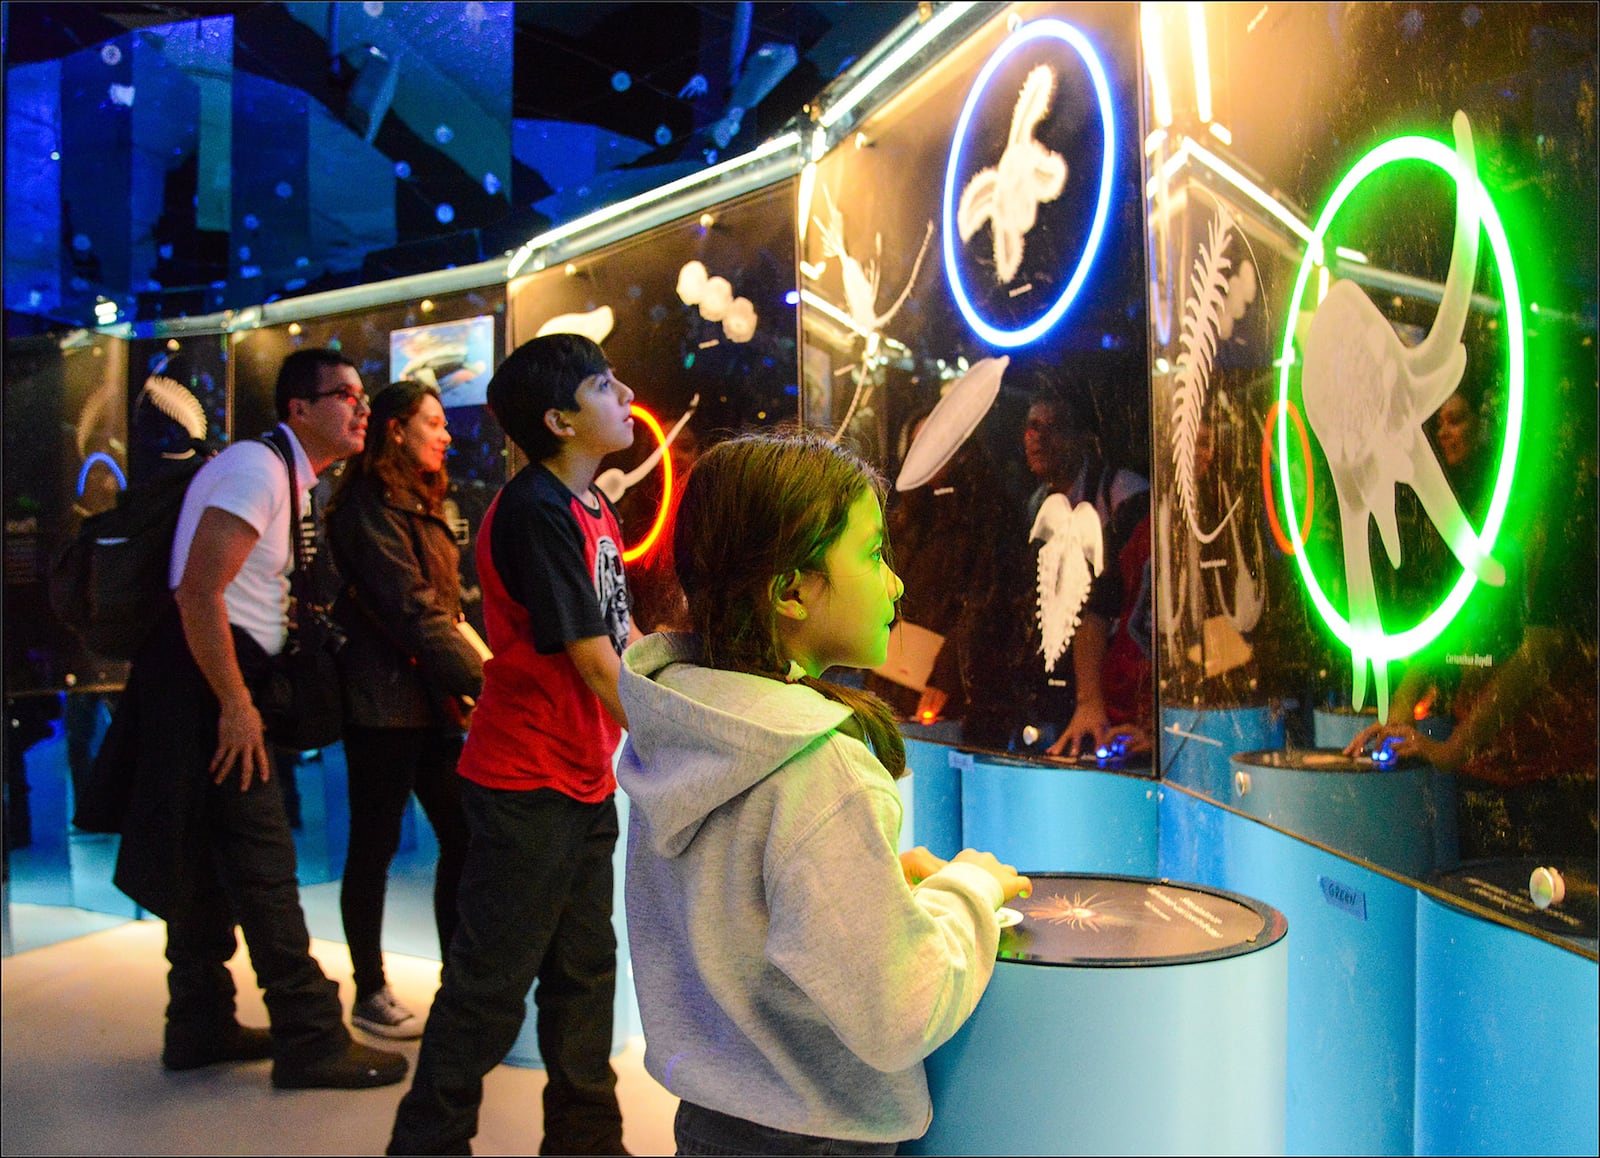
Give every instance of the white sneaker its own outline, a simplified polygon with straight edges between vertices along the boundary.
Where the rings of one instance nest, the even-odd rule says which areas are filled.
[[[390,1039],[414,1039],[422,1036],[425,1024],[409,1009],[397,1000],[389,987],[385,987],[368,998],[357,1002],[352,1011],[351,1021],[356,1026],[370,1033]]]

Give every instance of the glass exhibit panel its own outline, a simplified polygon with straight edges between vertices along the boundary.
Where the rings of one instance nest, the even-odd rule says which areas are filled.
[[[472,546],[476,529],[506,475],[507,441],[482,402],[482,391],[505,343],[505,293],[499,286],[407,301],[356,312],[239,332],[232,334],[234,437],[254,437],[274,425],[273,387],[283,359],[298,348],[337,347],[355,362],[368,392],[374,394],[403,371],[439,386],[452,439],[447,464],[451,486],[444,506],[461,548],[462,611],[482,634],[482,596]],[[329,500],[342,468],[335,466],[322,475],[312,497],[319,507]]]
[[[1142,6],[1146,194],[1163,773],[1175,781],[1318,842],[1467,896],[1457,877],[1496,879],[1489,866],[1520,858],[1559,869],[1577,895],[1594,892],[1596,724],[1596,292],[1595,9],[1582,5],[1146,5]]]
[[[1140,745],[1151,730],[1148,489],[1149,419],[1140,195],[1137,6],[1129,4],[1020,4],[1002,10],[801,175],[801,388],[805,421],[859,445],[892,483],[887,515],[896,565],[908,587],[888,663],[865,680],[897,708],[911,734],[994,751],[1094,759],[1116,728]]]
[[[4,449],[5,555],[5,696],[121,682],[126,666],[94,655],[50,612],[46,584],[50,566],[86,517],[111,508],[128,481],[128,342],[82,329],[15,339],[6,342]]]
[[[582,333],[601,343],[619,378],[635,392],[635,404],[653,419],[638,425],[634,447],[608,460],[597,482],[616,504],[622,521],[635,620],[643,631],[683,624],[682,596],[665,553],[656,549],[668,462],[676,489],[699,452],[732,433],[797,417],[794,184],[790,179],[515,281],[510,288],[512,345],[542,334],[565,331]],[[671,441],[668,455],[656,454],[662,443]]]

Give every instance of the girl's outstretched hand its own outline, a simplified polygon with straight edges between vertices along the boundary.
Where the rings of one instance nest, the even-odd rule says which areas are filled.
[[[945,866],[948,862],[937,856],[923,846],[918,846],[900,854],[899,859],[907,885],[913,887]]]
[[[971,863],[990,873],[1000,885],[1005,899],[1009,900],[1020,895],[1026,897],[1031,891],[1031,881],[1025,876],[1019,875],[1013,866],[1001,863],[992,853],[984,852],[969,848],[964,850],[954,858],[954,862]]]

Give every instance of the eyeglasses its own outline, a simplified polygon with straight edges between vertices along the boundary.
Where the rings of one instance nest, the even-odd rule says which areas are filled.
[[[313,394],[313,400],[320,400],[330,398],[340,398],[359,412],[370,413],[372,408],[370,400],[364,393],[348,388]]]

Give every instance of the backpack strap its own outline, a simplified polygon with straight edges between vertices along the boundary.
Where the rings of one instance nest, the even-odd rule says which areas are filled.
[[[284,465],[288,474],[290,515],[289,537],[295,565],[290,581],[294,602],[294,627],[302,627],[310,593],[305,587],[310,579],[309,547],[305,540],[306,530],[302,521],[293,448],[280,426],[259,436],[259,441],[270,447]]]

